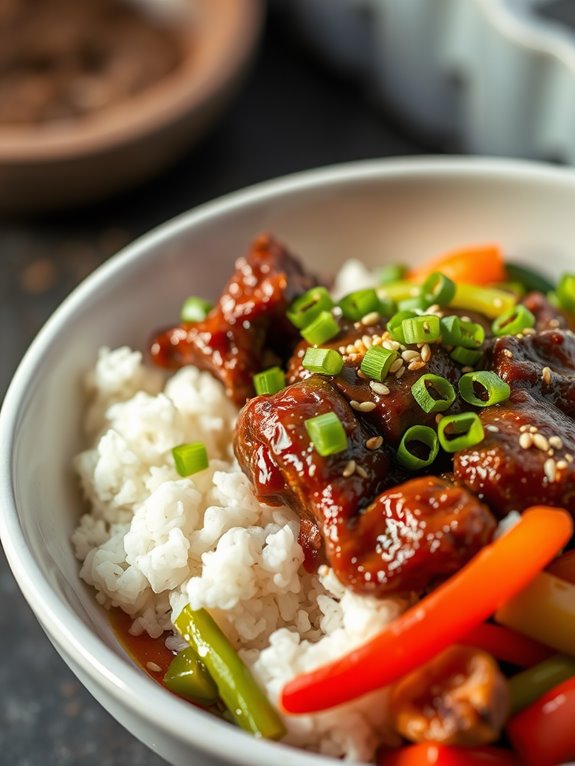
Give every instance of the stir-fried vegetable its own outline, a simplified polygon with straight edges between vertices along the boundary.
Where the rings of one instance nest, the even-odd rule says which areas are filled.
[[[529,705],[545,693],[564,681],[575,676],[575,659],[564,655],[556,655],[547,659],[541,663],[512,677],[509,682],[509,686],[511,701],[511,712],[515,713]]]
[[[176,627],[184,639],[193,646],[217,686],[221,698],[228,708],[233,719],[240,727],[259,737],[278,739],[284,735],[285,729],[280,717],[267,698],[224,634],[206,610],[193,610],[187,605],[175,621]]]
[[[168,689],[179,695],[199,704],[208,705],[215,703],[218,699],[218,689],[199,657],[195,649],[190,646],[177,654],[172,661],[164,677],[164,682]]]
[[[508,263],[505,267],[507,274],[507,278],[513,282],[517,282],[524,286],[526,290],[533,291],[538,291],[544,293],[554,290],[554,284],[537,272],[527,267],[517,264],[512,264]]]
[[[311,712],[329,708],[391,683],[430,659],[443,649],[455,642],[525,587],[556,554],[571,537],[573,525],[570,515],[565,511],[541,506],[529,509],[512,529],[486,547],[455,575],[403,614],[380,634],[344,657],[293,680],[284,687],[281,699],[284,710],[293,713]]]
[[[454,747],[432,742],[419,744],[392,750],[382,753],[378,761],[378,766],[521,766],[519,759],[513,754],[502,749],[488,746],[472,748],[466,747]]]
[[[202,442],[195,442],[177,445],[172,450],[172,454],[177,472],[183,477],[185,477],[206,469],[209,464],[206,448]]]
[[[472,284],[479,285],[506,281],[506,268],[500,247],[495,244],[485,244],[445,253],[436,258],[425,261],[422,265],[412,268],[408,274],[409,278],[418,281],[422,281],[434,272],[440,272],[455,282],[466,282]]]
[[[460,282],[457,285],[456,293],[450,304],[452,307],[481,313],[490,318],[494,319],[507,312],[512,310],[516,302],[515,296],[508,292],[499,289]]]
[[[490,623],[483,623],[475,627],[459,640],[460,643],[477,647],[488,652],[499,660],[522,667],[530,667],[546,660],[553,655],[553,651],[544,645],[508,628]]]

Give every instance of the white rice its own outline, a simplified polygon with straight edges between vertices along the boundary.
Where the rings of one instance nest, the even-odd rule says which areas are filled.
[[[90,448],[76,457],[75,466],[90,508],[73,535],[74,550],[82,562],[81,577],[96,589],[96,597],[105,608],[120,607],[133,618],[132,633],[160,637],[185,604],[209,609],[275,703],[283,683],[294,676],[344,654],[373,635],[400,613],[404,606],[400,601],[364,598],[344,589],[327,566],[315,577],[302,570],[303,552],[297,541],[300,520],[291,509],[260,504],[232,455],[232,430],[237,411],[226,398],[222,386],[209,375],[189,366],[166,380],[162,372],[144,366],[140,353],[124,348],[102,350],[94,370],[87,376],[86,385],[90,401],[85,422]],[[287,743],[354,761],[371,761],[378,743],[397,741],[387,724],[386,690],[318,715],[286,718]],[[171,455],[172,446],[188,441],[203,441],[210,459],[209,469],[185,479],[177,475]],[[180,638],[168,642],[171,647],[180,646]]]

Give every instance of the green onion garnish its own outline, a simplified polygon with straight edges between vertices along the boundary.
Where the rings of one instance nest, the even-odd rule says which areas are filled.
[[[421,293],[428,306],[434,304],[441,306],[447,306],[451,301],[455,295],[456,287],[455,283],[443,274],[439,272],[434,272],[427,277],[421,288]]]
[[[413,396],[418,404],[426,413],[435,412],[442,412],[449,408],[456,398],[456,393],[450,382],[444,377],[433,374],[424,374],[412,385],[411,390]]]
[[[379,299],[374,289],[365,289],[355,291],[345,296],[339,301],[339,305],[342,310],[343,317],[349,320],[357,321],[366,315],[373,312],[379,313],[381,307]]]
[[[447,345],[460,346],[467,348],[478,348],[483,342],[485,338],[485,331],[482,325],[478,323],[463,320],[457,316],[451,315],[446,317],[441,318],[440,323],[442,342]]]
[[[437,456],[439,448],[438,436],[432,428],[420,425],[410,427],[404,434],[397,451],[397,455],[398,461],[407,468],[411,470],[417,470],[428,466],[434,461]]]
[[[457,283],[455,295],[450,304],[452,307],[469,311],[475,311],[483,314],[492,319],[512,309],[516,302],[515,296],[502,290],[474,285]]]
[[[209,302],[199,297],[191,296],[186,299],[183,304],[180,311],[180,318],[182,322],[198,322],[204,320],[212,309],[213,305]]]
[[[426,310],[430,304],[420,295],[402,300],[398,302],[397,306],[399,311],[417,311],[421,312]]]
[[[440,320],[438,316],[432,314],[428,314],[402,320],[402,332],[405,344],[428,343],[433,342],[441,338],[440,325]]]
[[[535,318],[532,312],[523,305],[517,304],[514,308],[498,317],[492,324],[492,331],[495,336],[514,335],[520,333],[522,330],[534,327],[535,323]]]
[[[405,319],[417,317],[417,314],[413,311],[400,311],[391,317],[387,323],[387,330],[394,341],[401,343],[405,343],[405,339],[403,333],[402,324]]]
[[[411,298],[418,297],[420,294],[420,287],[412,282],[410,281],[398,281],[382,285],[377,288],[377,293],[380,299],[385,298],[392,300],[396,303]]]
[[[460,396],[469,404],[479,407],[487,407],[507,400],[510,396],[511,391],[509,385],[498,376],[495,372],[489,371],[477,371],[464,374],[460,379],[458,384]]]
[[[318,286],[310,289],[295,299],[290,306],[286,313],[289,320],[299,329],[306,327],[324,311],[328,311],[333,307],[334,303],[329,293],[325,287]]]
[[[407,273],[407,269],[404,265],[390,264],[382,267],[377,273],[378,283],[381,285],[385,285],[389,283],[396,282],[403,280]]]
[[[562,275],[558,284],[556,294],[560,307],[568,311],[573,312],[575,311],[575,275],[567,273]]]
[[[363,373],[373,380],[381,382],[385,379],[393,362],[396,360],[398,355],[396,351],[389,350],[379,346],[371,346],[365,354],[361,363],[360,368]]]
[[[441,419],[438,425],[438,436],[440,444],[445,451],[452,453],[472,446],[482,441],[484,437],[484,431],[481,421],[476,413],[466,412],[457,415],[445,416]]]
[[[322,311],[313,321],[301,330],[301,334],[307,342],[313,345],[321,345],[337,335],[340,331],[340,327],[338,322],[334,317],[330,311]]]
[[[186,443],[176,446],[172,449],[172,453],[175,463],[176,470],[180,476],[185,477],[206,469],[208,466],[208,458],[206,448],[202,442],[195,442],[191,443]]]
[[[483,355],[483,352],[476,350],[468,349],[461,346],[457,347],[451,352],[450,357],[456,362],[464,366],[468,366],[473,367],[480,360]]]
[[[258,395],[269,395],[274,394],[281,390],[285,387],[285,374],[279,367],[275,366],[264,371],[258,373],[253,376],[253,382],[255,390]]]
[[[546,278],[537,272],[527,267],[515,264],[505,264],[507,275],[509,280],[520,283],[524,286],[526,290],[533,291],[538,291],[544,293],[554,290],[554,285]]]
[[[328,412],[314,417],[305,421],[304,424],[311,441],[319,454],[324,457],[344,451],[347,447],[347,437],[341,421],[336,414],[332,412]]]
[[[338,352],[332,349],[318,348],[311,347],[307,348],[301,365],[306,369],[312,372],[328,375],[337,375],[341,372],[343,365],[343,358]]]

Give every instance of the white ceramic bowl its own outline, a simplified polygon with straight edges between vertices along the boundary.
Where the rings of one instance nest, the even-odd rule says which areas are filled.
[[[67,299],[34,341],[15,376],[0,417],[0,534],[10,563],[23,592],[56,649],[94,696],[129,730],[174,765],[227,763],[255,766],[317,766],[321,763],[341,763],[257,740],[170,695],[136,668],[119,645],[90,591],[80,582],[69,539],[82,507],[71,469],[71,457],[81,446],[82,403],[79,378],[93,363],[99,346],[126,344],[142,348],[155,327],[171,321],[187,292],[216,296],[233,262],[259,230],[273,231],[314,268],[331,271],[350,255],[374,264],[387,260],[414,261],[466,242],[493,240],[501,242],[507,254],[551,274],[575,266],[575,172],[524,163],[486,160],[421,159],[368,162],[316,171],[265,184],[212,203],[179,218],[138,241],[93,274]]]

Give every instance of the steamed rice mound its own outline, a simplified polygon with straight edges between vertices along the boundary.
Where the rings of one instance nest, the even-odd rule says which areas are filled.
[[[233,458],[232,433],[237,411],[224,394],[223,387],[208,374],[188,366],[167,379],[161,371],[145,367],[139,351],[102,349],[94,370],[85,378],[89,403],[85,424],[90,448],[75,457],[75,467],[89,506],[72,537],[75,551],[82,564],[80,576],[96,590],[96,598],[105,608],[120,607],[133,619],[131,632],[159,637],[172,629],[172,622],[185,604],[209,609],[274,702],[287,679],[348,652],[395,618],[406,605],[396,599],[380,600],[359,596],[343,588],[326,566],[315,577],[303,571],[303,552],[298,542],[299,517],[289,508],[264,506],[255,499],[249,482]],[[285,718],[288,743],[349,760],[370,761],[381,741],[397,742],[388,725],[385,689],[334,710],[311,716]],[[170,449],[181,442],[203,441],[210,457],[209,469],[182,479],[175,469]],[[181,639],[172,634],[167,640],[169,648],[181,648]]]

